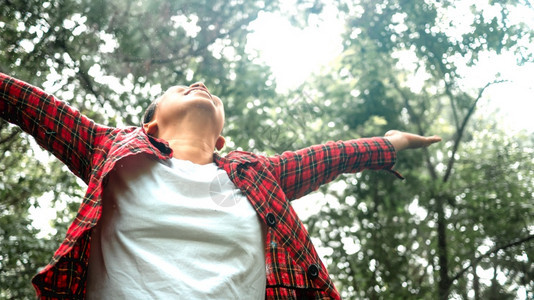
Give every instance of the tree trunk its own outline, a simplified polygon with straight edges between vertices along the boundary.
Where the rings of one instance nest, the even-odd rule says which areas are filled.
[[[436,201],[438,218],[437,223],[438,247],[438,255],[439,273],[438,290],[439,300],[447,300],[449,295],[449,291],[451,282],[449,277],[448,270],[448,258],[446,230],[446,222],[444,210],[444,201],[443,197],[437,197]]]

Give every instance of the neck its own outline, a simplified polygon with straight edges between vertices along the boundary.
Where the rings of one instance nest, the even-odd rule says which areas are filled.
[[[165,139],[169,144],[170,147],[173,151],[173,157],[183,160],[187,160],[200,165],[208,164],[213,162],[214,145],[212,145],[205,141],[201,139],[175,138],[177,139]]]
[[[200,165],[213,163],[213,157],[218,135],[214,135],[214,131],[219,129],[214,130],[213,125],[208,122],[199,123],[199,120],[205,118],[194,118],[187,116],[173,122],[163,124],[161,123],[153,130],[152,134],[156,137],[167,141],[170,147],[173,151],[173,157],[183,160],[187,160]]]
[[[191,128],[182,124],[182,126],[178,126],[167,128],[167,130],[162,130],[157,133],[158,137],[168,142],[169,146],[173,151],[173,157],[183,160],[188,160],[196,164],[208,164],[213,162],[213,155],[215,147],[216,139],[211,131],[204,130],[207,126],[203,128],[198,126]],[[174,130],[174,128],[180,128],[180,130]]]

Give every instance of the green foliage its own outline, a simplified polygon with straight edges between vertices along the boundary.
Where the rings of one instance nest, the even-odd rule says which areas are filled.
[[[0,169],[0,265],[0,299],[16,299],[27,298],[34,294],[30,281],[38,268],[43,266],[50,260],[50,256],[54,251],[63,236],[57,234],[36,239],[40,232],[31,225],[32,221],[29,217],[29,209],[40,206],[37,200],[45,191],[50,191],[56,194],[57,199],[75,190],[79,190],[80,186],[73,180],[73,176],[64,172],[51,172],[54,168],[60,169],[59,164],[49,166],[34,158],[36,154],[34,148],[29,144],[27,139],[22,139],[18,137],[20,130],[12,127],[2,120],[0,124]],[[59,212],[58,221],[62,227],[67,226],[62,219],[66,213]]]
[[[493,116],[478,116],[476,112],[487,86],[466,89],[462,70],[479,62],[479,58],[490,53],[515,53],[519,64],[532,61],[532,29],[511,18],[515,6],[531,10],[521,1],[491,1],[464,9],[461,23],[453,13],[466,1],[335,1],[340,18],[346,19],[345,50],[328,71],[285,95],[276,94],[274,79],[267,67],[255,63],[255,56],[245,51],[249,23],[261,12],[277,11],[279,1],[119,1],[59,0],[42,1],[0,0],[0,71],[45,88],[99,122],[112,126],[137,125],[143,110],[153,98],[172,85],[202,81],[225,102],[228,150],[241,149],[274,153],[327,141],[381,135],[392,128],[424,134],[440,134],[445,142],[431,148],[401,153],[396,167],[408,178],[403,183],[381,171],[342,176],[335,188],[324,187],[321,211],[306,221],[315,242],[327,253],[325,260],[339,290],[346,299],[468,299],[513,298],[520,286],[531,296],[534,284],[532,223],[534,190],[533,136],[524,133],[512,136],[491,121]],[[21,131],[0,120],[0,298],[32,298],[33,292],[28,279],[46,262],[62,238],[85,189],[60,163],[50,158],[36,159],[38,151]],[[54,227],[58,234],[41,238],[29,219],[30,208],[38,206],[47,192],[51,192],[53,205],[67,208],[59,212]],[[297,0],[295,13],[288,16],[298,26],[305,26],[310,15],[320,13],[331,1]],[[504,273],[507,280],[497,280]]]
[[[334,67],[306,85],[302,90],[315,90],[318,98],[329,99],[329,106],[318,109],[329,113],[322,117],[343,125],[345,135],[335,136],[345,139],[359,136],[380,135],[393,128],[424,134],[440,134],[445,142],[427,149],[401,153],[397,167],[406,177],[406,183],[382,175],[366,173],[345,179],[347,187],[340,195],[338,191],[327,191],[336,198],[322,208],[320,213],[307,220],[312,235],[319,235],[323,247],[333,250],[325,257],[343,295],[351,299],[388,299],[467,298],[483,299],[485,295],[514,295],[519,286],[529,293],[533,288],[531,260],[534,236],[532,232],[533,162],[531,157],[533,146],[528,135],[509,136],[503,128],[492,123],[491,115],[486,118],[477,117],[476,111],[487,87],[499,80],[497,73],[494,81],[475,89],[465,89],[459,65],[476,65],[481,54],[515,52],[519,62],[531,56],[532,49],[523,47],[532,39],[532,29],[514,22],[508,17],[516,2],[471,6],[470,13],[464,13],[461,21],[471,25],[466,29],[455,18],[454,9],[461,1],[360,1],[356,3],[349,1],[339,3],[348,24],[344,44],[346,49]],[[479,280],[486,273],[506,274],[507,282]],[[496,10],[502,13],[490,15]]]
[[[240,124],[246,119],[242,116],[247,104],[257,99],[275,97],[274,84],[268,68],[253,63],[254,56],[244,51],[249,24],[261,12],[277,9],[277,1],[247,1],[77,1],[65,0],[37,1],[0,0],[0,71],[45,88],[98,122],[113,126],[138,125],[144,108],[164,90],[173,85],[203,81],[216,94],[225,100],[228,124]],[[32,298],[34,293],[29,280],[39,267],[45,266],[63,236],[83,195],[84,187],[56,161],[49,157],[37,160],[30,140],[17,129],[2,121],[0,128],[0,234],[0,298]],[[52,204],[67,209],[59,212],[54,226],[58,233],[50,237],[40,237],[29,218],[29,209],[40,204],[43,194],[52,191]],[[248,147],[249,136],[236,126],[228,126],[233,145]],[[251,111],[246,120],[252,132],[259,120],[257,111]]]

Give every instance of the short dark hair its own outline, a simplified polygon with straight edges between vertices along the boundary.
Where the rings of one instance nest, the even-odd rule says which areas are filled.
[[[145,111],[142,119],[142,123],[141,125],[148,123],[153,120],[154,116],[156,111],[157,105],[159,98],[156,98],[156,99],[152,101]]]

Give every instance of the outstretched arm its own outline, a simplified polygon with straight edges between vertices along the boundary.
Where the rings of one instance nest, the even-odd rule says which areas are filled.
[[[385,137],[365,138],[341,142],[330,142],[323,145],[318,145],[293,152],[288,152],[269,158],[274,175],[278,178],[279,183],[289,200],[295,199],[317,189],[323,184],[330,182],[342,173],[355,173],[367,169],[383,169],[391,171],[396,161],[396,153],[404,149],[426,147],[441,140],[439,136],[426,137],[399,131],[393,130],[386,133]],[[402,178],[399,174],[393,171],[398,177]]]
[[[35,138],[38,144],[53,154],[68,166],[73,173],[87,182],[91,171],[91,159],[96,138],[105,131],[103,127],[97,125],[72,107],[39,89],[29,84],[11,77],[5,74],[0,73],[0,117],[17,125]]]
[[[367,169],[380,169],[391,170],[396,160],[396,152],[393,145],[387,138],[381,137],[363,138],[354,140],[331,142],[321,145],[316,145],[296,151],[289,151],[269,158],[271,165],[272,171],[289,200],[296,199],[317,189],[323,184],[330,182],[342,173],[355,173]]]

